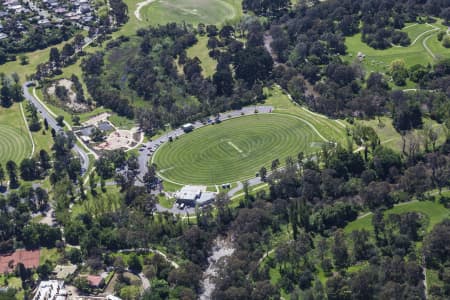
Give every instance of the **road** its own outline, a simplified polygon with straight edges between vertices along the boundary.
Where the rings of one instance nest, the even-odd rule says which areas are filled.
[[[49,112],[48,108],[43,105],[40,101],[30,94],[28,87],[34,83],[29,81],[23,84],[22,88],[25,99],[31,103],[35,106],[42,117],[47,120],[49,127],[54,129],[57,132],[64,132],[64,129],[58,125],[55,118],[51,112]],[[73,150],[76,152],[80,159],[82,168],[83,175],[88,170],[89,166],[89,159],[88,154],[86,151],[76,144],[75,143]]]

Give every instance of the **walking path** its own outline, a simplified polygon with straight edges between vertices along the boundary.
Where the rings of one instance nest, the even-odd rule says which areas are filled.
[[[429,35],[429,36],[424,39],[423,38],[422,44],[425,49],[430,55],[433,59],[436,59],[436,56],[430,49],[427,45],[426,42],[429,41],[427,40],[433,36],[434,35]]]
[[[149,252],[156,253],[160,255],[175,268],[179,268],[179,264],[174,261],[168,258],[168,256],[164,253],[159,250],[150,248],[134,248],[130,249],[126,249],[118,250],[119,253],[123,253],[142,252]]]
[[[157,0],[145,0],[147,1],[140,2],[136,4],[136,11],[135,9],[134,14],[137,20],[142,21],[141,15],[140,14],[140,10],[145,6],[150,4]]]
[[[421,33],[422,34],[419,34],[409,46],[409,47],[414,45],[420,38],[428,33],[438,30],[439,30],[439,28],[435,26],[428,23],[425,24],[429,26],[433,28],[431,29],[426,31]]]
[[[19,104],[22,116],[28,133],[30,139],[32,144],[32,150],[30,155],[29,158],[32,158],[33,154],[34,156],[35,148],[35,143],[33,137],[29,128],[29,125],[27,121],[26,116],[24,112],[22,103]]]

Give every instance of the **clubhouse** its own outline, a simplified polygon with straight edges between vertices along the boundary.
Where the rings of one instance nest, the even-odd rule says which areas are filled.
[[[205,186],[199,186],[187,185],[175,193],[176,202],[182,204],[189,206],[195,206],[197,205],[202,206],[206,205],[210,203],[215,199],[216,193],[207,191]]]

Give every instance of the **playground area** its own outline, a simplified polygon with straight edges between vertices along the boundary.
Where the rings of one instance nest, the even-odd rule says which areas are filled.
[[[122,149],[129,150],[135,148],[142,140],[142,133],[138,133],[138,128],[133,128],[130,130],[125,130],[117,129],[113,132],[109,134],[104,142],[99,144],[94,147],[95,150],[114,150],[124,148]]]
[[[113,123],[109,121],[110,113],[102,113],[91,118],[84,122],[81,129],[77,132],[85,143],[90,145],[94,150],[101,151],[108,151],[120,149],[129,150],[136,148],[143,140],[143,133],[136,127],[134,127],[129,130],[117,128]],[[92,143],[90,137],[90,136],[96,127],[106,135],[103,141],[98,143]]]

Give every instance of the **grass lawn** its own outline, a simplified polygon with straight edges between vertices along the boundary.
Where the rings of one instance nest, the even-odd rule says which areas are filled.
[[[85,187],[85,192],[87,196],[87,200],[80,200],[72,206],[71,210],[72,210],[71,216],[74,218],[82,213],[88,213],[95,216],[101,214],[118,210],[122,205],[119,191],[119,187],[115,186],[106,186],[106,193],[102,192],[98,183],[96,188],[97,194],[94,198],[87,184]]]
[[[434,226],[450,216],[450,210],[444,207],[443,205],[436,202],[428,201],[412,201],[414,202],[401,203],[386,211],[385,214],[402,214],[408,212],[419,212],[424,214],[428,217],[429,223],[428,221],[427,231],[430,231]],[[365,229],[373,232],[372,220],[373,214],[369,213],[363,217],[349,223],[344,229],[346,233],[350,233],[354,230],[358,230]]]
[[[445,27],[441,23],[441,19],[432,26],[425,24],[416,24],[418,25],[409,24],[402,30],[408,34],[411,40],[411,45],[406,47],[393,47],[383,50],[374,49],[362,42],[360,33],[350,37],[347,37],[345,42],[349,53],[343,59],[347,61],[353,61],[357,56],[357,52],[361,52],[366,56],[362,63],[368,74],[373,71],[385,73],[389,70],[389,66],[392,61],[399,59],[403,59],[408,67],[418,64],[426,65],[429,63],[433,64],[439,55],[449,57],[450,52],[439,43],[435,42],[437,34],[440,30],[429,31],[435,28],[439,28],[445,31]],[[426,51],[424,44],[428,46],[436,58]],[[409,82],[407,88],[414,87],[413,83]]]
[[[264,190],[267,192],[269,192],[269,187],[267,183],[262,183],[257,185],[256,185],[249,188],[249,194],[253,196],[256,196],[256,193],[260,191]],[[242,191],[238,194],[237,194],[232,197],[231,196],[231,201],[230,205],[231,207],[235,207],[239,206],[240,201],[244,199],[244,194]]]
[[[175,199],[173,198],[169,198],[165,196],[158,195],[158,203],[162,206],[169,209],[172,208],[175,202]]]
[[[265,92],[268,97],[265,101],[264,105],[270,105],[274,107],[274,112],[296,116],[308,122],[312,125],[328,140],[343,143],[345,143],[345,127],[349,125],[345,121],[339,120],[332,120],[323,115],[317,114],[308,110],[304,107],[296,104],[290,100],[286,94],[278,87],[275,87],[269,90],[266,89]]]
[[[187,56],[191,58],[198,57],[201,62],[201,66],[203,70],[202,72],[203,76],[207,77],[212,76],[215,72],[217,64],[217,61],[209,56],[209,49],[207,48],[208,36],[197,36],[198,40],[197,44],[187,49]]]
[[[164,144],[155,154],[152,161],[157,164],[161,176],[178,183],[189,184],[219,184],[252,178],[257,171],[263,166],[269,167],[271,161],[278,158],[282,164],[288,155],[295,157],[299,152],[312,153],[317,150],[323,141],[303,120],[281,114],[267,114],[255,115],[224,121],[220,124],[203,127],[183,136],[171,143]]]
[[[40,251],[40,255],[39,262],[40,264],[44,264],[46,260],[48,260],[53,263],[55,263],[59,260],[60,256],[56,248],[49,249],[47,248],[41,248]]]
[[[179,185],[171,182],[169,181],[164,181],[163,183],[164,191],[173,192],[180,190],[183,186],[184,185]]]
[[[125,117],[120,116],[114,113],[107,119],[115,126],[124,129],[130,129],[136,126],[137,125],[136,122]]]
[[[390,148],[396,151],[400,152],[402,148],[402,138],[399,132],[394,128],[392,119],[388,117],[378,117],[380,118],[369,120],[358,120],[357,123],[366,126],[372,127],[375,131],[380,139],[382,145]],[[424,124],[428,124],[432,126],[437,132],[439,137],[436,145],[440,145],[445,142],[445,135],[442,131],[442,126],[435,121],[427,118],[423,119]],[[423,134],[423,129],[417,129],[413,132],[419,136]]]
[[[61,50],[65,44],[72,41],[72,39],[69,40],[56,45],[54,45],[44,49],[38,50],[32,52],[24,53],[28,58],[29,63],[25,65],[22,65],[19,58],[20,54],[17,55],[17,60],[6,63],[0,66],[0,73],[4,73],[8,75],[14,72],[19,75],[22,83],[26,81],[26,77],[36,72],[36,68],[38,64],[48,61],[49,57],[50,49],[55,47]],[[82,31],[79,33],[86,34],[86,32]]]
[[[193,24],[195,25],[199,23],[212,24],[220,25],[227,20],[232,20],[238,18],[242,13],[241,5],[240,1],[230,0],[173,0],[169,1],[157,0],[152,3],[145,6],[140,10],[141,21],[151,25],[164,24],[171,22]]]
[[[31,155],[32,149],[32,142],[29,136],[29,132],[22,115],[19,104],[15,103],[9,108],[0,107],[0,162],[4,168],[7,161],[12,160],[19,164],[21,160]]]

